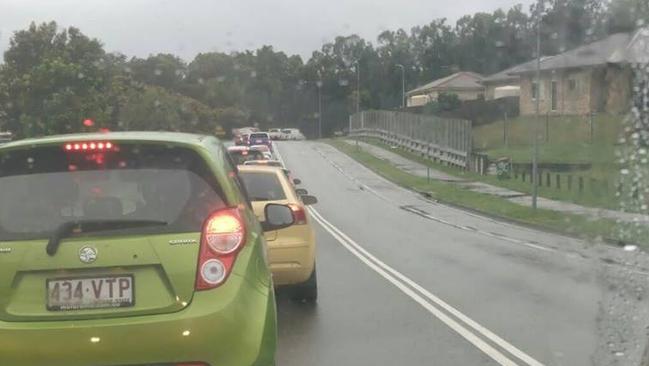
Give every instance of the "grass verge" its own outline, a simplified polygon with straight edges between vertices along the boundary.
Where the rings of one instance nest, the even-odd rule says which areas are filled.
[[[624,116],[619,115],[599,114],[592,119],[592,130],[590,116],[542,116],[541,120],[537,120],[534,116],[519,116],[506,122],[500,121],[475,127],[473,132],[474,142],[474,148],[485,151],[496,150],[506,152],[519,162],[528,162],[532,131],[535,130],[539,133],[541,145],[540,162],[564,163],[585,162],[601,163],[615,161],[614,155],[609,153],[617,142],[623,127]],[[609,147],[609,150],[601,151],[602,146]],[[550,147],[545,150],[543,146]]]
[[[582,216],[541,209],[533,210],[529,207],[519,205],[494,196],[470,191],[454,184],[438,181],[427,182],[426,178],[419,177],[406,173],[387,162],[376,157],[341,140],[329,140],[328,143],[385,178],[403,187],[420,192],[428,192],[432,198],[441,202],[462,207],[507,220],[537,227],[543,229],[588,239],[618,241],[616,222],[612,220],[602,219],[593,220]],[[643,237],[638,240],[638,244],[646,248],[649,247],[649,238]]]
[[[546,176],[543,174],[543,184],[539,188],[539,195],[546,198],[561,201],[569,202],[589,207],[612,209],[614,210],[619,209],[619,200],[614,194],[614,186],[615,178],[611,177],[608,181],[609,189],[606,193],[601,190],[594,189],[588,182],[589,175],[582,175],[585,180],[585,188],[583,192],[576,192],[577,177],[581,174],[573,174],[574,182],[573,191],[568,191],[565,189],[567,184],[566,179],[567,174],[560,174],[563,186],[563,190],[559,190],[554,187],[549,187],[545,185]],[[393,148],[377,139],[363,139],[364,142],[383,148],[411,160],[449,174],[469,180],[482,182],[509,189],[529,194],[532,194],[532,186],[529,181],[525,182],[519,179],[515,179],[501,180],[494,176],[489,175],[485,176],[437,163],[414,153],[397,148]],[[557,173],[551,173],[551,179],[554,186]]]

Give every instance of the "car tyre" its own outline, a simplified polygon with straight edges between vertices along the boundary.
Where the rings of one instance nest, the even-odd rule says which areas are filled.
[[[316,303],[318,297],[317,276],[317,272],[315,266],[312,273],[307,281],[293,286],[292,291],[291,298],[295,301],[307,303]]]

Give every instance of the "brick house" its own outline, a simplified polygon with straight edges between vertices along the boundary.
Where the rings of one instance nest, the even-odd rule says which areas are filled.
[[[412,90],[407,93],[407,107],[413,107],[422,106],[432,101],[436,101],[440,94],[456,94],[460,100],[474,100],[483,97],[485,88],[481,83],[483,76],[476,73],[463,71],[451,75],[431,82]]]
[[[540,86],[537,86],[536,71],[536,63],[532,62],[512,74],[520,76],[520,114],[531,115],[536,113],[536,98],[538,93],[541,114],[571,115],[589,114],[593,112],[620,113],[628,111],[632,90],[633,73],[630,64],[628,48],[637,41],[639,36],[648,36],[641,30],[632,33],[620,33],[611,35],[603,39],[574,49],[555,56],[546,58],[541,61]]]
[[[520,75],[514,73],[528,69],[537,62],[533,60],[509,68],[485,77],[481,82],[485,88],[485,100],[492,100],[507,97],[513,97],[520,96]],[[542,59],[547,59],[550,57],[545,57]]]

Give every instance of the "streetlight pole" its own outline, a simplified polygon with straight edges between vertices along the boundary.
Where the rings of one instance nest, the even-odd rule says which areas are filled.
[[[318,138],[321,139],[322,137],[322,102],[321,89],[322,85],[323,85],[321,80],[320,80],[315,84],[317,85],[318,93]]]
[[[396,67],[401,69],[402,77],[402,87],[401,106],[402,110],[406,109],[405,108],[405,99],[406,101],[405,94],[405,67],[401,64],[397,64]]]
[[[358,61],[355,62],[357,78],[356,103],[356,113],[360,113],[360,66]]]
[[[539,177],[538,174],[538,157],[539,153],[538,140],[538,125],[540,122],[540,109],[541,87],[541,74],[540,70],[541,66],[541,29],[542,7],[541,1],[539,2],[537,10],[537,28],[536,51],[537,55],[536,76],[536,103],[535,108],[536,116],[533,129],[533,138],[532,142],[533,146],[532,157],[532,179],[533,183],[532,200],[532,207],[535,211],[537,209]]]

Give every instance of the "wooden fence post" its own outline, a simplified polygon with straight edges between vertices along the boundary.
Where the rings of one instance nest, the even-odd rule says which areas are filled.
[[[504,112],[503,129],[503,140],[505,148],[507,148],[509,144],[508,143],[508,118],[507,111]]]
[[[590,192],[596,194],[594,195],[598,195],[601,194],[600,190],[598,186],[598,181],[594,178],[590,177],[589,180]]]
[[[550,112],[546,113],[545,134],[545,142],[548,143],[550,139],[549,135],[550,131],[549,126],[549,113]]]

